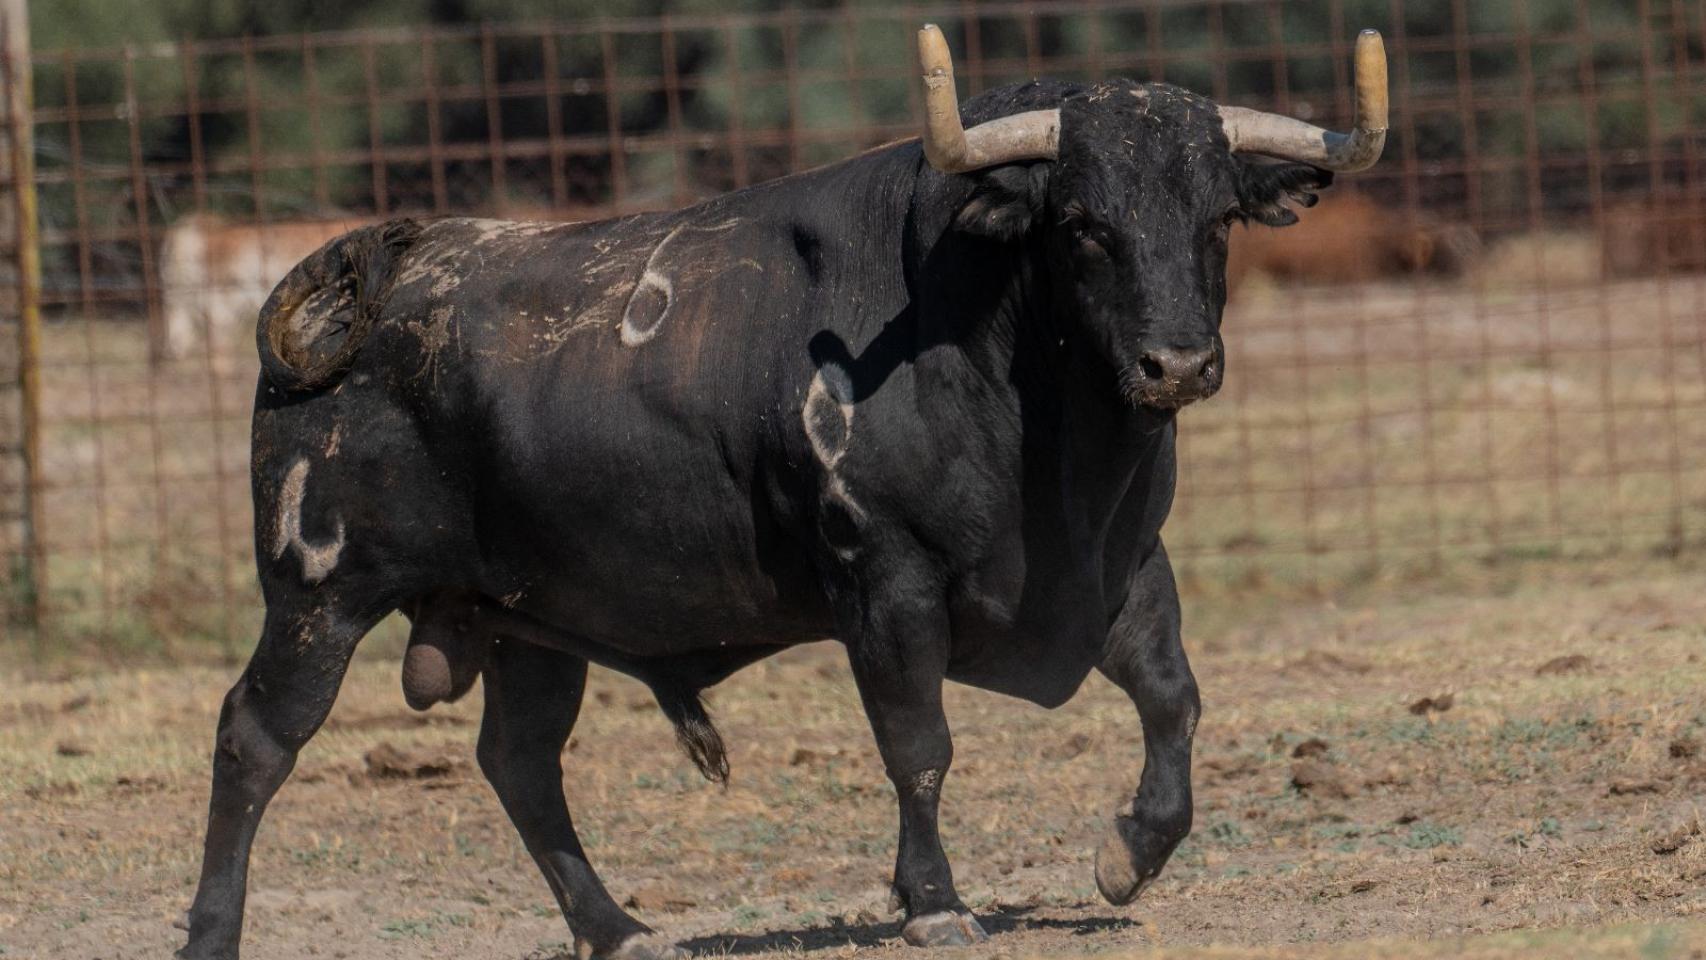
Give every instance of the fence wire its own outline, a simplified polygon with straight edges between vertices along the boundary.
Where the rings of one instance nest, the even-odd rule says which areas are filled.
[[[1315,588],[1458,560],[1697,550],[1706,540],[1706,201],[1700,182],[1706,105],[1706,3],[1659,0],[1140,2],[1065,2],[856,7],[732,15],[326,33],[35,54],[33,66],[46,330],[36,366],[42,381],[41,605],[51,627],[120,642],[242,644],[258,619],[247,475],[253,313],[279,275],[332,234],[383,216],[472,212],[517,217],[579,219],[680,205],[915,134],[920,116],[911,34],[925,20],[942,23],[956,52],[963,94],[1037,76],[1170,81],[1231,102],[1343,125],[1351,114],[1349,62],[1356,29],[1381,28],[1392,60],[1393,132],[1380,167],[1344,181],[1299,227],[1234,236],[1226,390],[1182,415],[1182,488],[1167,539],[1188,583],[1280,582]]]

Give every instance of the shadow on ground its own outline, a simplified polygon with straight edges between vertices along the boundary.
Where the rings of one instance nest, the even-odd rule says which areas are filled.
[[[745,936],[713,935],[682,941],[681,946],[697,955],[744,955],[778,951],[812,951],[849,946],[872,947],[899,940],[902,923],[846,924],[837,919],[827,925],[780,930]],[[1048,930],[1083,936],[1141,927],[1141,922],[1129,918],[1109,917],[1058,918],[1033,916],[1034,907],[1010,907],[978,915],[979,921],[992,936],[1027,930]]]

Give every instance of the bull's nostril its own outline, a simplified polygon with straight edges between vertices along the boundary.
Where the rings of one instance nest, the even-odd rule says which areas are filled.
[[[1159,381],[1164,378],[1165,372],[1161,363],[1152,355],[1146,354],[1139,358],[1139,368],[1146,379]]]

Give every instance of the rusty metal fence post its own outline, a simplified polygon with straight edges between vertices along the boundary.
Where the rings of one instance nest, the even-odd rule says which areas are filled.
[[[31,77],[26,0],[0,0],[0,80],[5,90],[0,105],[0,136],[5,142],[0,154],[0,180],[5,186],[5,202],[0,213],[0,241],[5,248],[3,304],[0,308],[0,624],[36,624],[42,591],[43,561],[40,516],[39,358],[40,348],[40,271],[34,179]]]

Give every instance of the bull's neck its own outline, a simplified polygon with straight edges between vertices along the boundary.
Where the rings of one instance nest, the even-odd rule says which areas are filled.
[[[917,244],[913,280],[918,310],[918,364],[925,405],[946,414],[976,412],[1022,458],[1028,482],[1048,476],[1067,505],[1068,523],[1082,523],[1073,535],[1097,544],[1140,469],[1165,441],[1169,419],[1131,407],[1120,393],[1117,374],[1070,319],[1058,315],[1046,253],[1038,238],[1005,243],[965,235],[940,224],[917,222],[913,229],[929,229],[928,239]],[[945,203],[915,204],[915,210],[956,209],[963,200],[956,194]]]

